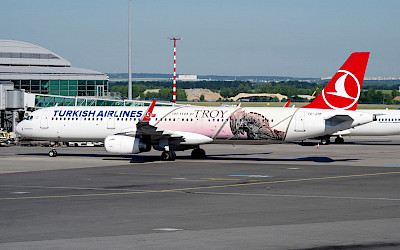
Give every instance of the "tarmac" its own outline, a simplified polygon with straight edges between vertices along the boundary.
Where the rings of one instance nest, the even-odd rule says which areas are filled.
[[[360,137],[346,138],[345,144],[318,145],[311,143],[302,146],[294,143],[274,145],[204,145],[208,158],[201,160],[190,159],[190,151],[177,152],[177,160],[173,162],[159,162],[160,151],[153,151],[139,155],[108,155],[103,148],[87,147],[58,148],[58,157],[48,158],[49,147],[21,147],[17,146],[0,148],[0,249],[325,249],[400,249],[400,136],[388,137]]]

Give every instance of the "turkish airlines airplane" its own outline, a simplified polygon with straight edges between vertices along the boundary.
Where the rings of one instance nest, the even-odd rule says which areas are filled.
[[[330,136],[336,136],[335,143],[344,143],[344,136],[381,136],[400,135],[400,110],[393,110],[371,109],[363,109],[362,112],[373,114],[377,117],[376,121],[366,124],[344,130],[336,132],[336,133],[322,137],[321,142],[324,142],[324,144],[330,144]]]
[[[369,56],[369,52],[358,52],[352,54],[318,97],[311,103],[303,108],[249,107],[244,108],[239,106],[219,107],[187,106],[155,107],[155,99],[149,108],[143,107],[55,107],[45,108],[35,111],[25,120],[19,123],[16,129],[17,133],[23,137],[39,140],[62,141],[104,141],[106,152],[122,154],[134,154],[149,151],[153,148],[162,152],[161,160],[175,160],[176,156],[175,151],[193,149],[192,158],[205,158],[205,151],[198,146],[203,144],[215,142],[231,143],[240,141],[242,142],[267,144],[287,142],[330,134],[374,121],[376,117],[372,114],[355,111],[360,93],[361,86]],[[57,152],[53,148],[48,156],[56,156]],[[338,86],[338,82],[344,86]]]

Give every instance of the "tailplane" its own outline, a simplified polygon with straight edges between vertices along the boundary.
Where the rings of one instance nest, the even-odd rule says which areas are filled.
[[[304,108],[331,109],[342,110],[356,110],[361,91],[361,89],[370,52],[354,52],[350,56],[340,69],[316,98],[309,104],[303,107]]]

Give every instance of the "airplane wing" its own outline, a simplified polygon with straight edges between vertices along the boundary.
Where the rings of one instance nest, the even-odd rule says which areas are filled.
[[[152,141],[156,141],[162,139],[173,140],[180,144],[185,145],[195,145],[207,143],[214,141],[212,138],[199,134],[195,133],[178,131],[168,130],[161,129],[155,126],[150,124],[150,119],[153,115],[153,111],[156,101],[157,100],[153,100],[152,104],[150,105],[148,109],[143,116],[136,125],[136,130],[132,130],[119,133],[117,135],[122,135],[134,137],[139,136],[146,136],[150,137]]]

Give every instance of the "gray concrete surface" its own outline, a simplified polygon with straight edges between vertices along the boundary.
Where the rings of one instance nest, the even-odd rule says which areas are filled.
[[[209,157],[205,160],[193,160],[189,158],[190,152],[177,152],[178,158],[175,162],[158,162],[159,152],[154,151],[138,156],[123,156],[106,154],[102,148],[60,148],[58,158],[47,157],[48,148],[28,147],[0,148],[0,249],[307,249],[311,248],[328,249],[398,249],[400,245],[400,196],[398,192],[400,186],[399,137],[354,138],[346,139],[346,144],[321,146],[318,150],[315,144],[304,146],[295,144],[251,146],[239,145],[204,145]]]

